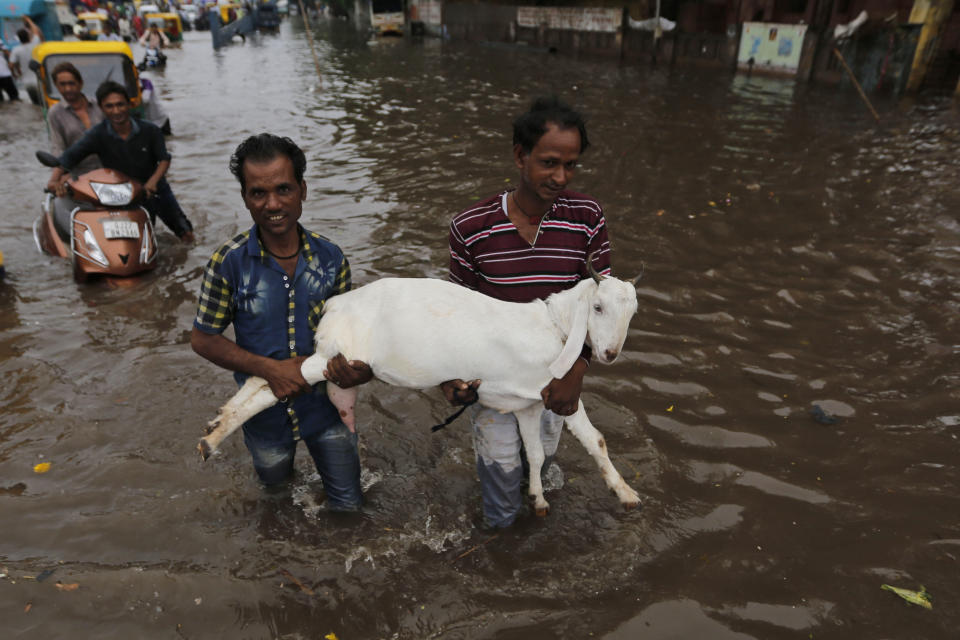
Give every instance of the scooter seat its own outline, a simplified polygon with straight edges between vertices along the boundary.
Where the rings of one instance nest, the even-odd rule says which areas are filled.
[[[83,210],[89,210],[94,208],[89,203],[77,202],[69,198],[56,197],[53,202],[53,221],[55,229],[63,242],[69,245],[70,241],[71,219],[72,211],[78,207]]]

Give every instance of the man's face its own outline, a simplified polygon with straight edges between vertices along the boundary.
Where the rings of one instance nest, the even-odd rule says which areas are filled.
[[[242,168],[246,184],[242,199],[262,234],[279,238],[296,229],[297,222],[302,215],[302,204],[306,197],[306,182],[296,182],[293,165],[290,158],[282,154],[266,161],[257,162],[247,159]]]
[[[105,117],[114,125],[124,125],[129,119],[129,111],[130,107],[128,99],[122,94],[118,93],[109,93],[102,101],[99,106]]]
[[[575,128],[560,129],[555,123],[548,123],[546,131],[527,155],[519,145],[514,146],[514,157],[516,166],[521,170],[520,180],[523,186],[537,194],[542,201],[552,203],[573,179],[580,153],[581,142],[579,130]]]
[[[54,84],[61,95],[68,103],[75,101],[81,95],[82,89],[82,82],[78,81],[71,72],[63,71],[53,76]]]

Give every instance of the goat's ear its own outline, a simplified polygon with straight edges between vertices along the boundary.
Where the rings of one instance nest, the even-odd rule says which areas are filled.
[[[580,355],[587,336],[587,329],[590,306],[590,296],[583,296],[578,301],[573,321],[563,348],[560,354],[550,366],[549,370],[554,379],[561,378],[568,373]]]

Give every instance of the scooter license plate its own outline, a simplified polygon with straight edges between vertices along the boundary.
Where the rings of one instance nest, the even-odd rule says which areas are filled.
[[[104,234],[107,239],[131,238],[140,238],[139,226],[136,221],[126,220],[104,220],[102,223]]]

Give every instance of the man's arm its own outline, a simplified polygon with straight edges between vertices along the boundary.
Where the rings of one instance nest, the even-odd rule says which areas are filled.
[[[63,152],[58,159],[61,166],[54,168],[48,183],[48,188],[52,188],[58,197],[64,197],[67,193],[63,177],[74,167],[87,156],[98,151],[98,141],[93,128],[87,130],[81,138]]]
[[[32,35],[32,39],[36,39],[40,42],[44,42],[44,37],[42,32],[36,24],[32,20],[29,16],[23,16],[23,21],[24,25],[28,28]]]
[[[453,221],[451,221],[448,240],[450,253],[449,272],[449,280],[460,285],[473,290],[477,289],[478,278],[469,251]],[[478,398],[477,389],[481,383],[479,379],[468,382],[461,379],[453,379],[440,384],[440,388],[449,403],[455,405],[473,404]]]
[[[584,344],[581,354],[569,371],[561,378],[552,380],[540,393],[546,408],[560,415],[572,415],[578,409],[583,380],[589,365],[592,350]],[[596,254],[593,265],[597,274],[610,275],[610,258],[609,241],[605,221],[601,212],[586,250],[586,257]],[[585,264],[581,277],[589,277]]]
[[[144,186],[145,191],[148,198],[156,194],[157,190],[157,186],[159,182],[163,177],[167,171],[170,165],[170,160],[161,160],[152,174],[145,183]]]
[[[275,396],[282,400],[291,398],[301,393],[310,391],[311,387],[302,376],[300,367],[302,362],[307,357],[303,356],[280,360],[257,355],[242,348],[232,341],[219,334],[208,334],[194,326],[191,333],[191,346],[198,355],[221,367],[233,371],[260,377],[266,380]]]
[[[448,240],[450,254],[449,271],[449,280],[473,290],[478,290],[478,278],[471,254],[455,224],[451,221]]]

